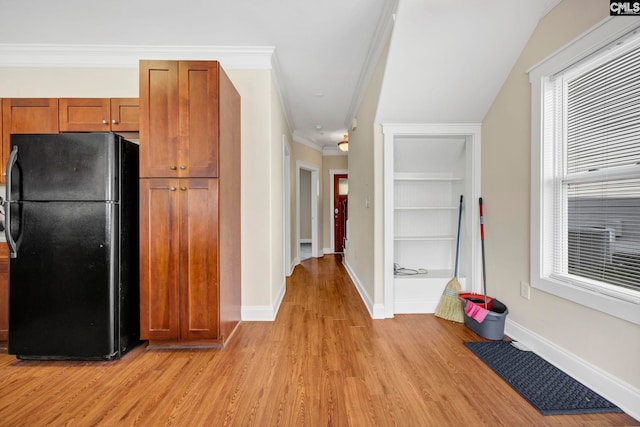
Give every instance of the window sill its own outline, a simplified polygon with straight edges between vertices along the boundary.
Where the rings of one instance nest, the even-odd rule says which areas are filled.
[[[587,289],[571,284],[548,278],[534,278],[532,281],[532,287],[548,293],[568,300],[638,325],[640,325],[640,305],[629,301],[624,300],[600,293],[594,290]]]

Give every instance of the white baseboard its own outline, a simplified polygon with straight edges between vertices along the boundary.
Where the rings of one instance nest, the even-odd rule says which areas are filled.
[[[380,304],[374,305],[370,297],[362,285],[360,281],[349,264],[347,260],[343,258],[343,264],[346,270],[359,293],[361,298],[370,314],[373,319],[381,319],[385,318],[384,311],[384,305]]]
[[[558,346],[532,331],[507,318],[505,326],[505,334],[517,341],[521,342],[541,357],[610,401],[619,407],[636,420],[640,420],[640,390],[621,379],[613,376],[599,368]]]
[[[323,253],[326,254],[333,254],[334,252],[334,250],[330,248],[323,248]]]
[[[241,315],[242,321],[274,321],[276,317],[283,299],[286,292],[286,280],[282,285],[280,291],[274,300],[271,306],[243,306],[241,310]]]
[[[434,313],[440,300],[439,298],[437,299],[404,300],[396,300],[394,304],[395,310],[395,314],[430,314]]]

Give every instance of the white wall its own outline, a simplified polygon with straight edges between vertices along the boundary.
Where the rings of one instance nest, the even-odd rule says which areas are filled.
[[[375,317],[383,317],[384,290],[383,285],[383,229],[382,218],[384,205],[382,195],[383,182],[382,177],[382,135],[380,127],[376,122],[376,116],[388,51],[388,45],[382,53],[357,112],[357,129],[349,134],[349,234],[349,248],[345,255],[345,264],[371,314]]]
[[[520,297],[520,281],[529,282],[530,272],[530,228],[531,96],[527,70],[546,57],[609,15],[608,3],[601,0],[564,0],[542,19],[523,51],[483,121],[482,146],[482,177],[485,215],[487,283],[488,290],[509,307],[508,328],[512,333],[544,345],[591,365],[588,380],[600,373],[618,383],[626,383],[635,388],[636,397],[640,386],[640,326],[616,318],[532,288],[530,300]]]

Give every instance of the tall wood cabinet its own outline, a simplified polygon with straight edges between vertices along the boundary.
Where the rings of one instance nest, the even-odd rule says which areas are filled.
[[[140,106],[141,288],[141,337],[154,346],[219,346],[224,344],[240,320],[240,97],[224,71],[216,61],[140,61]]]

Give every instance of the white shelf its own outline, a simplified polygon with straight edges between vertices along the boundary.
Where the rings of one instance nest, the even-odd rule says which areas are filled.
[[[444,235],[440,236],[395,236],[394,239],[396,241],[452,241],[456,239],[456,236],[448,235]]]
[[[456,177],[434,174],[424,173],[402,172],[396,172],[394,175],[394,181],[414,181],[437,182],[460,182],[464,179],[460,177]]]
[[[395,205],[394,210],[399,211],[427,211],[450,210],[458,210],[458,206],[437,206],[433,207],[413,206],[396,206]]]
[[[444,278],[449,279],[453,278],[453,271],[448,269],[439,269],[437,270],[428,270],[427,273],[418,274],[410,275],[394,275],[394,280],[413,280],[429,278],[436,279],[434,278],[442,279]]]

